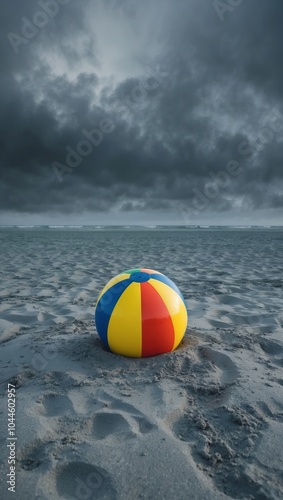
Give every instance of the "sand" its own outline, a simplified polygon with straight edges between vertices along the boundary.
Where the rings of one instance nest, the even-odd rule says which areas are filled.
[[[1,419],[1,439],[0,498],[33,499],[181,499],[283,499],[283,424],[282,251],[282,232],[266,236],[243,236],[241,249],[245,249],[241,260],[233,238],[226,239],[221,248],[211,237],[196,236],[190,252],[183,248],[185,235],[167,233],[162,252],[156,252],[157,238],[144,256],[140,243],[141,233],[129,236],[128,254],[122,253],[123,236],[110,233],[93,237],[73,231],[65,236],[54,231],[47,238],[44,232],[35,235],[30,229],[24,236],[2,235],[2,262],[0,343]],[[96,297],[108,279],[123,269],[141,265],[158,269],[173,278],[184,294],[190,315],[189,326],[182,344],[172,353],[148,359],[129,359],[107,352],[98,338],[92,319]],[[7,492],[7,383],[16,387],[16,493]]]

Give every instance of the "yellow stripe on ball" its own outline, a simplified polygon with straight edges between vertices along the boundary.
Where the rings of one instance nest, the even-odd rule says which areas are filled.
[[[142,347],[142,329],[141,306],[141,292],[139,283],[131,283],[122,294],[117,303],[112,313],[108,327],[108,341],[110,349],[114,352],[117,353],[123,352],[123,356],[136,357],[141,357]]]

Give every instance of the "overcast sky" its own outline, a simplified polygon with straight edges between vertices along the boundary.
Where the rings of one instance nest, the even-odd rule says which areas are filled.
[[[283,0],[144,0],[140,2],[132,0],[10,0],[1,3],[0,142],[1,187],[0,192],[0,224],[232,224],[282,224],[283,200],[283,71],[282,61],[283,39]]]

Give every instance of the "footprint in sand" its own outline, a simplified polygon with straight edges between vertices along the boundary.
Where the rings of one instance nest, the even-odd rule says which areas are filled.
[[[200,398],[199,404],[202,405],[202,400],[204,397],[204,404],[211,408],[220,406],[224,404],[229,400],[231,393],[231,387],[236,383],[239,376],[239,371],[235,364],[228,355],[219,352],[209,347],[205,346],[198,349],[198,362],[194,369],[198,372],[198,376],[195,382],[192,383],[190,387],[193,392],[198,394]]]
[[[283,405],[280,400],[273,399],[272,403],[267,404],[263,401],[259,401],[251,403],[252,404],[247,405],[250,413],[262,422],[268,424],[273,421],[278,423],[283,424],[283,415],[282,408],[283,410]]]
[[[95,415],[91,417],[92,422],[91,429],[91,437],[96,441],[102,444],[104,440],[113,440],[117,439],[121,440],[121,436],[126,440],[141,435],[146,434],[154,430],[157,426],[153,423],[142,413],[133,406],[129,404],[119,400],[102,390],[98,390],[95,395],[96,400],[103,405],[103,410],[97,411]],[[93,464],[89,464],[84,462],[72,462],[57,469],[56,476],[56,483],[58,494],[62,497],[68,499],[92,499],[97,498],[102,499],[113,500],[117,498],[117,493],[112,478],[106,470]]]
[[[39,401],[43,407],[43,415],[49,417],[59,416],[67,413],[74,412],[73,406],[68,396],[57,394],[47,394],[42,397]]]
[[[53,442],[44,442],[39,439],[35,439],[24,451],[22,451],[19,456],[19,464],[21,469],[29,471],[36,469],[41,466],[46,467],[49,462],[51,461],[50,456],[51,451],[53,447]]]
[[[208,360],[222,371],[221,379],[221,383],[227,385],[227,386],[235,383],[239,375],[238,369],[234,363],[229,356],[220,352],[216,351],[209,347],[203,347],[199,349],[201,356]]]
[[[269,355],[274,363],[275,364],[279,366],[283,366],[283,345],[273,340],[269,340],[265,338],[260,338],[259,340],[259,344],[261,348],[265,353]]]
[[[111,477],[103,468],[83,462],[70,462],[69,464],[59,467],[56,471],[56,485],[58,494],[61,498],[70,499],[82,500],[99,498],[101,500],[117,500],[117,493]]]
[[[101,401],[107,402],[108,410],[104,412],[99,412],[94,416],[93,421],[92,434],[97,439],[104,439],[110,436],[115,436],[123,433],[127,438],[135,437],[137,433],[146,434],[157,428],[157,426],[153,423],[143,414],[133,406],[127,403],[125,403],[102,391],[101,390],[97,398]],[[112,410],[117,410],[114,412],[110,411]]]
[[[126,419],[121,415],[117,413],[106,413],[102,412],[95,415],[93,420],[92,435],[97,439],[104,439],[111,435],[118,436],[118,438],[120,434],[125,434],[125,437],[130,437],[131,433],[130,427]]]
[[[42,395],[37,402],[41,405],[36,409],[44,417],[63,417],[54,423],[53,430],[57,427],[58,435],[65,435],[64,439],[46,442],[38,440],[21,456],[21,468],[30,471],[43,467],[47,467],[52,477],[51,481],[55,480],[54,486],[57,490],[58,497],[66,499],[92,499],[97,498],[110,500],[118,498],[114,480],[107,470],[93,463],[85,463],[85,450],[79,457],[78,453],[79,445],[87,443],[107,447],[114,444],[116,440],[126,442],[132,438],[142,439],[144,435],[154,431],[158,427],[140,411],[132,405],[118,399],[101,389],[94,392],[82,391],[69,379],[69,387],[75,400],[75,392],[80,391],[80,402],[87,412],[82,415],[78,414],[68,394],[52,392]],[[58,457],[58,453],[63,462],[67,460],[64,464],[53,468],[52,463],[53,456]],[[53,386],[54,379],[63,381],[60,375],[52,373],[49,377]],[[76,442],[76,455],[72,457],[73,451],[71,445]],[[95,411],[93,406],[95,400]]]
[[[178,439],[187,443],[194,447],[196,442],[198,445],[199,453],[204,460],[208,460],[211,453],[210,449],[213,435],[214,441],[213,452],[216,458],[221,456],[221,460],[225,459],[230,460],[233,456],[233,451],[226,441],[216,437],[209,418],[204,418],[204,415],[208,416],[209,412],[213,412],[227,403],[230,397],[231,386],[236,383],[239,373],[236,366],[230,357],[209,347],[205,346],[198,349],[198,359],[196,364],[198,373],[198,381],[187,387],[187,392],[191,400],[192,393],[197,393],[198,397],[198,405],[192,404],[188,407],[187,411],[170,426],[172,434]],[[186,366],[189,372],[190,367],[187,362]]]

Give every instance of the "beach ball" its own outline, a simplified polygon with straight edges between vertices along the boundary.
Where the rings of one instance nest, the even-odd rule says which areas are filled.
[[[130,357],[149,357],[173,351],[180,343],[185,333],[188,320],[187,309],[182,295],[176,284],[162,273],[149,269],[131,269],[123,272],[110,280],[99,295],[95,311],[95,322],[97,331],[106,348],[114,353]]]

